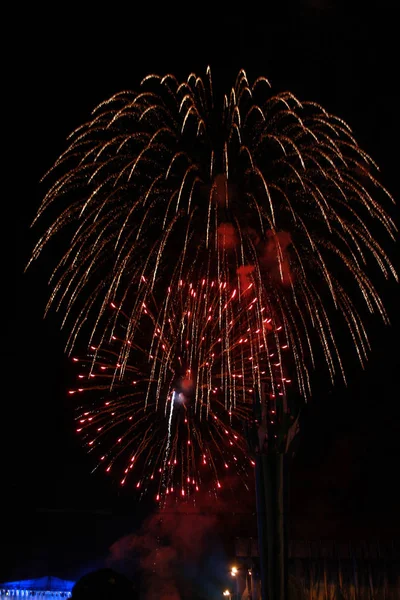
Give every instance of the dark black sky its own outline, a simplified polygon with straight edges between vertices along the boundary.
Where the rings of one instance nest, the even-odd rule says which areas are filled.
[[[3,202],[12,208],[12,217],[3,221],[6,264],[13,263],[13,275],[9,281],[4,319],[8,336],[4,344],[1,455],[1,483],[6,527],[2,539],[7,558],[0,566],[0,579],[49,573],[74,577],[83,563],[88,568],[106,554],[109,545],[136,525],[147,508],[117,494],[111,484],[90,474],[90,464],[73,435],[72,411],[66,394],[70,373],[62,348],[67,335],[59,330],[60,318],[54,314],[42,321],[51,261],[40,261],[25,275],[23,269],[37,235],[28,228],[45,190],[38,181],[65,147],[65,136],[86,119],[93,107],[116,91],[134,88],[148,72],[171,72],[184,79],[192,69],[202,76],[208,63],[212,68],[215,88],[227,89],[242,66],[251,78],[264,74],[271,80],[274,92],[289,89],[302,99],[314,99],[350,123],[359,142],[381,165],[381,181],[398,197],[398,151],[396,137],[399,103],[394,15],[380,8],[378,14],[363,8],[342,9],[336,2],[311,1],[298,3],[295,11],[283,3],[280,9],[257,9],[242,5],[236,14],[229,12],[219,15],[200,4],[186,7],[187,13],[147,14],[114,10],[87,17],[70,7],[59,6],[54,14],[36,10],[10,22],[12,62],[3,124],[11,126],[12,136],[9,146],[11,185]],[[398,395],[398,288],[381,280],[380,288],[394,325],[387,329],[376,319],[369,322],[373,352],[365,373],[352,358],[348,360],[348,388],[331,389],[318,377],[297,461],[293,464],[292,491],[293,535],[297,537],[395,537],[400,535],[398,477],[400,414]]]

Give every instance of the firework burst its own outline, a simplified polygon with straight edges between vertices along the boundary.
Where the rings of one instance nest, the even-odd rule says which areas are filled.
[[[88,450],[95,453],[99,465],[103,465],[106,472],[124,472],[120,485],[133,481],[140,491],[156,486],[157,500],[174,491],[187,497],[206,481],[216,492],[229,469],[245,481],[252,460],[242,433],[244,422],[254,421],[253,402],[255,389],[262,386],[267,403],[272,447],[279,442],[279,427],[273,425],[277,418],[277,399],[283,399],[290,380],[284,376],[277,349],[288,350],[288,345],[283,343],[282,327],[276,324],[268,306],[261,303],[251,283],[239,293],[239,287],[232,288],[225,282],[208,281],[204,279],[195,285],[181,281],[159,307],[154,301],[143,305],[135,335],[130,339],[130,316],[113,302],[106,336],[102,335],[99,345],[91,346],[87,358],[73,358],[80,367],[78,387],[69,391],[71,395],[83,394],[78,416],[78,433],[82,435]],[[221,296],[226,301],[220,306]]]
[[[301,102],[290,92],[271,95],[269,82],[261,76],[251,86],[242,70],[221,111],[215,110],[210,69],[204,81],[192,74],[181,84],[171,75],[145,77],[138,92],[120,92],[95,108],[92,119],[70,135],[70,144],[47,176],[63,172],[52,184],[38,212],[38,218],[57,201],[60,214],[36,246],[32,257],[36,259],[47,242],[69,223],[75,228],[68,248],[53,275],[50,303],[64,308],[65,319],[72,318],[70,349],[86,317],[92,312],[95,332],[107,307],[120,293],[136,292],[136,309],[130,316],[133,329],[141,306],[155,292],[160,298],[181,279],[231,279],[228,272],[251,267],[257,288],[268,296],[291,339],[300,389],[305,395],[308,390],[308,369],[313,360],[310,330],[318,336],[332,377],[341,364],[325,303],[328,296],[333,306],[342,314],[362,363],[369,343],[355,303],[341,282],[351,277],[370,312],[376,310],[387,320],[382,301],[364,270],[368,256],[372,256],[386,277],[395,270],[369,229],[374,219],[394,238],[395,226],[372,194],[385,191],[371,172],[376,168],[371,158],[359,148],[348,125],[313,102]]]
[[[68,352],[86,334],[93,349],[85,374],[102,382],[94,388],[110,394],[108,408],[96,408],[96,402],[82,417],[85,434],[96,425],[99,430],[87,443],[95,447],[125,423],[125,433],[116,439],[128,456],[130,452],[130,438],[153,474],[161,468],[162,487],[170,489],[179,470],[181,482],[201,480],[193,455],[183,457],[177,448],[192,445],[191,427],[181,426],[187,415],[196,415],[196,423],[212,423],[207,441],[196,424],[198,457],[214,441],[214,455],[222,462],[228,459],[223,443],[215,454],[224,426],[230,436],[249,409],[244,389],[252,389],[260,397],[268,381],[268,394],[286,393],[281,354],[288,348],[299,392],[306,398],[310,394],[310,370],[315,364],[315,348],[321,348],[332,381],[339,371],[345,379],[331,315],[340,315],[362,365],[366,359],[369,343],[359,308],[364,303],[370,313],[378,312],[387,323],[387,316],[382,301],[367,273],[372,259],[386,277],[397,275],[374,233],[380,226],[391,238],[395,237],[395,225],[380,203],[380,198],[389,195],[373,174],[378,169],[372,160],[358,145],[348,125],[314,102],[301,102],[290,91],[273,95],[264,76],[250,84],[243,69],[221,106],[215,106],[210,68],[204,79],[192,74],[180,84],[173,75],[146,77],[137,92],[119,92],[94,109],[91,119],[71,134],[68,147],[47,175],[52,182],[39,210],[37,219],[51,209],[59,215],[37,243],[32,260],[38,257],[46,244],[64,228],[71,235],[70,242],[51,278],[52,291],[48,307],[54,305],[65,314],[63,322],[69,324]],[[151,415],[162,414],[163,427],[153,455],[150,451],[158,427]],[[124,392],[130,379],[138,382],[135,392]],[[180,461],[180,469],[166,469],[176,461]],[[109,469],[115,462],[104,452]],[[218,481],[218,466],[213,466],[214,480]],[[275,354],[278,374],[270,359]],[[247,332],[250,346],[242,345]]]

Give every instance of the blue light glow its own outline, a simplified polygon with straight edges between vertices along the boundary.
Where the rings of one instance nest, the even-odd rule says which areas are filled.
[[[8,600],[11,598],[35,598],[35,600],[54,600],[62,598],[70,598],[72,589],[75,583],[74,581],[64,580],[54,577],[43,577],[37,579],[23,580],[4,583],[0,583],[0,600]]]

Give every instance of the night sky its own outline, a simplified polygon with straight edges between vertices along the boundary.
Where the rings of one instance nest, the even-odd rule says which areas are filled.
[[[188,8],[188,14],[94,13],[93,18],[59,7],[57,14],[40,14],[36,9],[11,23],[13,34],[12,63],[4,120],[13,130],[9,156],[12,181],[2,201],[11,208],[11,217],[3,219],[4,263],[13,263],[13,276],[4,286],[6,339],[3,345],[3,380],[1,453],[1,481],[4,526],[1,536],[4,557],[0,565],[0,580],[52,574],[72,578],[102,562],[114,542],[137,529],[152,506],[121,493],[104,476],[90,475],[91,463],[75,439],[71,400],[65,392],[73,380],[71,367],[63,352],[67,332],[59,331],[61,317],[53,312],[45,321],[42,317],[48,295],[47,280],[56,259],[39,260],[25,275],[23,271],[39,231],[28,229],[46,188],[38,181],[65,148],[65,136],[87,119],[93,107],[117,91],[136,88],[145,74],[173,72],[181,80],[193,71],[202,76],[210,64],[216,91],[232,85],[239,69],[244,68],[251,79],[263,74],[269,78],[274,92],[289,89],[301,99],[313,99],[351,124],[358,142],[381,166],[381,182],[399,198],[397,128],[399,103],[394,15],[387,11],[376,14],[354,6],[348,13],[333,1],[301,1],[294,12],[283,2],[280,9],[260,13],[243,5],[237,14],[229,12],[219,17],[201,4]],[[346,359],[349,387],[339,384],[333,389],[317,371],[313,399],[308,408],[298,455],[292,467],[291,502],[291,536],[303,539],[392,539],[400,536],[398,476],[400,414],[398,388],[399,287],[379,276],[376,281],[393,324],[386,329],[376,316],[367,323],[373,349],[365,373],[350,352]],[[388,208],[398,222],[398,209]],[[394,259],[394,245],[387,248]],[[221,540],[224,548],[233,540]],[[6,168],[3,178],[11,181]]]

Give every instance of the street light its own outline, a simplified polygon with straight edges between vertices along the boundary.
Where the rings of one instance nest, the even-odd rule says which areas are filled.
[[[223,596],[228,597],[230,598],[231,596],[231,592],[229,590],[225,590],[224,592],[223,590]]]
[[[236,578],[236,600],[239,600],[239,583],[237,575],[238,575],[238,568],[235,566],[234,565],[231,569],[231,576]]]

